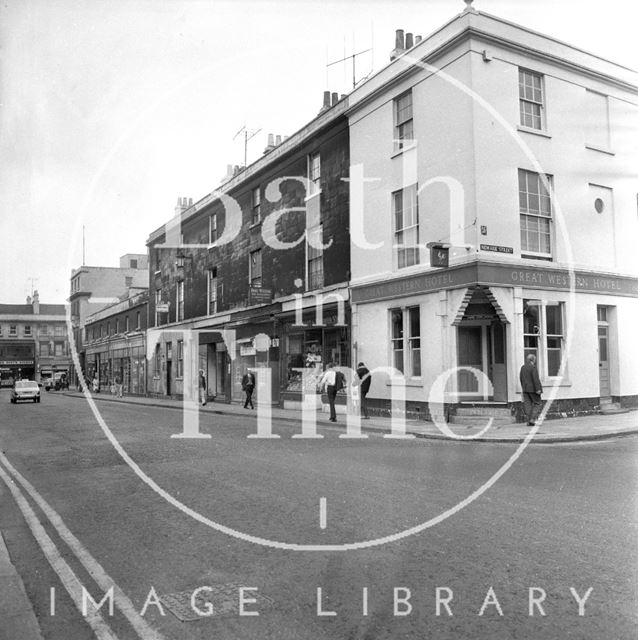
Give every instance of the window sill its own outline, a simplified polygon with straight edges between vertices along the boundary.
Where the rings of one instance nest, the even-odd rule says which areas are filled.
[[[416,141],[412,141],[412,143],[408,145],[409,144],[407,144],[401,148],[397,149],[394,149],[394,150],[390,156],[391,159],[401,156],[403,153],[411,150],[416,149],[417,146]]]
[[[250,231],[251,230],[260,227],[262,224],[262,220],[260,220],[256,222],[252,222],[249,226]]]
[[[615,157],[615,153],[611,150],[596,146],[595,145],[585,144],[585,148],[591,150]]]
[[[399,379],[393,384],[400,384],[401,386],[408,387],[423,388],[423,381],[422,377],[409,377],[411,378],[407,378]],[[386,387],[392,387],[392,382],[386,380]]]
[[[516,127],[518,131],[521,132],[527,133],[549,139],[553,137],[545,131],[540,129],[536,129],[520,125]]]
[[[521,253],[521,259],[536,260],[544,261],[549,262],[553,262],[554,260],[552,256],[542,255],[537,255],[525,254]]]
[[[320,188],[319,190],[314,192],[310,194],[305,197],[305,201],[306,203],[321,195],[322,190]]]

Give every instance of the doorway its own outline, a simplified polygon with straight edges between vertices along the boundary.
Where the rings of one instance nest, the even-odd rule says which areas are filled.
[[[601,400],[606,399],[611,397],[610,369],[608,308],[603,306],[597,306],[598,330],[598,343],[599,377],[599,391]]]
[[[457,381],[460,400],[491,400],[495,402],[507,402],[506,338],[506,326],[499,321],[478,324],[465,324],[458,326],[457,341],[457,361],[459,367],[470,367],[484,373],[492,384],[492,394],[482,379],[478,379],[471,371],[459,370]]]
[[[167,342],[166,345],[166,395],[170,396],[172,392],[171,379],[172,381],[172,342]]]

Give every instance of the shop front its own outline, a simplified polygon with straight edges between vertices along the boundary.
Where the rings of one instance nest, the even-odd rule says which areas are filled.
[[[11,387],[15,380],[26,379],[31,380],[35,380],[35,343],[5,343],[0,346],[0,376],[1,386]]]
[[[339,367],[351,367],[350,331],[349,327],[350,317],[349,306],[345,307],[343,317],[339,318],[336,305],[326,308],[322,318],[323,326],[317,326],[315,310],[303,311],[301,324],[294,314],[282,319],[282,358],[281,397],[284,408],[294,408],[300,406],[304,396],[319,394],[319,382],[329,362]],[[320,402],[319,395],[317,401],[319,406]]]

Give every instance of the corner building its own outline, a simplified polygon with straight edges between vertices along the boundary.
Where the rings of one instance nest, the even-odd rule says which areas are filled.
[[[246,168],[239,169],[215,191],[193,204],[192,199],[179,198],[173,219],[149,235],[149,357],[147,387],[149,395],[181,397],[184,393],[185,368],[205,370],[208,398],[227,403],[242,401],[241,379],[247,370],[269,369],[271,377],[271,402],[285,407],[300,403],[302,374],[294,369],[310,369],[318,376],[327,360],[350,366],[349,297],[350,240],[348,234],[348,190],[349,145],[346,111],[347,101],[332,94],[316,118],[288,138],[268,145],[263,156]],[[185,330],[197,330],[197,353],[188,361]],[[319,302],[323,312],[320,318],[315,313]]]
[[[448,403],[502,403],[515,412],[521,399],[518,373],[526,354],[535,353],[545,391],[557,384],[557,395],[549,413],[580,414],[612,402],[625,406],[638,406],[638,342],[634,323],[638,313],[638,263],[635,252],[638,149],[638,73],[538,33],[470,8],[406,51],[402,32],[398,32],[394,61],[350,94],[348,111],[351,163],[365,177],[362,188],[364,242],[353,237],[351,290],[354,361],[363,360],[369,368],[392,366],[403,372],[408,412],[428,415],[428,395],[436,377],[447,370],[469,366],[484,373],[490,384],[464,369],[453,372],[446,387]],[[391,407],[389,377],[374,374],[369,396],[372,408],[383,413]],[[430,242],[449,250],[449,266],[439,268],[431,263]],[[358,213],[352,196],[351,228],[355,229]]]

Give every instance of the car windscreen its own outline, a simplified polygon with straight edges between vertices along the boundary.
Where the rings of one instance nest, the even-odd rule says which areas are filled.
[[[38,386],[36,382],[30,381],[19,381],[15,384],[16,388],[26,389],[33,388],[38,388]]]

